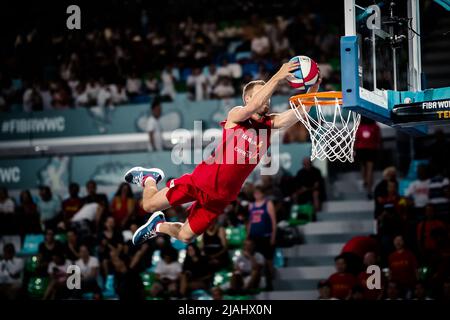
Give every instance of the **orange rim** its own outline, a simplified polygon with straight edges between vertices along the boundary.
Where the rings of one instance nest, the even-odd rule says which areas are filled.
[[[338,91],[329,91],[327,92],[322,92],[308,93],[296,95],[289,98],[289,101],[295,105],[299,105],[299,99],[304,105],[309,106],[315,105],[316,98],[319,101],[321,106],[328,105],[335,105],[338,98],[339,105],[342,105],[342,92]]]

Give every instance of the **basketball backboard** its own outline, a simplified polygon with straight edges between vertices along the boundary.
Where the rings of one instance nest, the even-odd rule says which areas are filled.
[[[411,133],[427,133],[427,125],[441,125],[450,123],[450,87],[438,88],[423,88],[423,80],[421,54],[420,17],[420,5],[419,0],[397,0],[387,1],[365,0],[344,0],[345,6],[345,35],[341,39],[341,56],[343,107],[360,113],[375,120]]]

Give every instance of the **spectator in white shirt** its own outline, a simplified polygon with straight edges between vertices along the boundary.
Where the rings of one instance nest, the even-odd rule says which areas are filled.
[[[40,186],[39,191],[39,195],[40,197],[37,203],[38,210],[40,215],[41,222],[44,228],[55,228],[60,217],[61,209],[61,201],[58,196],[52,194],[51,189],[47,186]]]
[[[0,187],[0,213],[12,214],[15,210],[15,205],[14,201],[10,198],[8,194],[8,190],[4,187]]]
[[[166,291],[171,295],[176,295],[178,292],[179,284],[179,280],[182,270],[182,266],[177,260],[178,256],[178,252],[174,249],[170,247],[162,250],[161,255],[161,259],[158,263],[155,269],[156,281],[151,289],[151,294],[155,297]]]
[[[226,77],[231,78],[233,75],[232,69],[231,69],[227,59],[223,59],[222,62],[221,66],[219,67],[217,71],[217,75],[220,77]]]
[[[221,77],[218,82],[217,86],[214,88],[213,93],[216,98],[221,99],[226,99],[231,97],[234,95],[235,91],[232,85],[231,80],[230,78],[226,77]]]
[[[165,97],[169,97],[172,101],[175,100],[176,95],[175,82],[176,81],[178,80],[178,76],[176,71],[171,67],[173,66],[167,66],[163,71],[161,74],[162,86],[161,92],[161,96]]]
[[[64,298],[67,293],[67,286],[66,282],[68,275],[68,268],[71,264],[69,260],[65,259],[62,252],[58,252],[53,255],[52,260],[48,265],[47,271],[50,276],[50,281],[46,291],[43,298],[44,300],[53,299],[51,300]]]
[[[230,286],[231,290],[238,292],[244,290],[255,289],[259,288],[261,278],[261,274],[264,266],[265,260],[262,254],[255,251],[255,245],[253,241],[249,239],[247,239],[244,244],[244,247],[242,253],[234,263],[234,272],[232,277]]]
[[[22,283],[21,275],[24,267],[23,259],[15,257],[15,249],[14,244],[8,243],[3,246],[3,258],[0,262],[0,300],[16,300],[20,291]]]
[[[128,97],[126,93],[126,89],[122,83],[118,83],[120,84],[110,84],[109,89],[110,87],[111,96],[111,100],[113,105],[119,105],[124,104],[128,101]]]
[[[85,107],[89,105],[89,98],[88,93],[84,84],[81,83],[77,85],[77,86],[74,93],[75,107]]]
[[[109,86],[105,84],[103,79],[101,79],[100,82],[100,88],[97,97],[96,105],[99,106],[103,107],[112,105],[112,94]]]
[[[86,91],[89,103],[88,105],[93,105],[97,102],[97,98],[100,88],[99,83],[93,79],[90,79],[87,84],[86,87]]]
[[[270,45],[269,38],[264,34],[263,30],[259,30],[261,31],[258,31],[256,37],[252,39],[251,44],[251,50],[253,53],[255,57],[263,57],[267,55],[270,51]]]
[[[160,103],[156,98],[151,105],[151,115],[147,122],[147,131],[149,135],[149,140],[148,151],[159,151],[163,149],[162,135],[160,123],[159,119],[162,112]]]
[[[206,87],[207,81],[205,76],[201,73],[201,69],[199,68],[194,68],[193,72],[192,73],[187,79],[187,86],[192,98],[196,101],[200,101],[205,99],[206,91]]]
[[[98,284],[97,279],[99,272],[99,260],[94,256],[90,255],[89,248],[85,245],[80,245],[79,251],[80,259],[76,260],[76,265],[80,268],[81,274],[81,287],[84,292],[93,292],[100,293],[101,291]]]
[[[208,71],[206,76],[207,88],[207,93],[208,97],[211,97],[213,91],[218,81],[219,77],[217,71],[217,69],[215,64],[211,64],[208,68]]]
[[[139,95],[141,93],[142,81],[137,75],[136,72],[133,71],[127,79],[126,82],[126,90],[129,96],[131,97]]]
[[[409,186],[405,192],[405,196],[411,198],[418,215],[423,215],[425,207],[429,201],[429,194],[430,180],[427,176],[427,167],[424,165],[419,165],[417,171],[418,179],[412,182]]]

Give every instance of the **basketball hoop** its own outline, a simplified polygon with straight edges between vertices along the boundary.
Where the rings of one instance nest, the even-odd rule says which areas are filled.
[[[322,92],[301,94],[293,96],[289,99],[290,107],[295,113],[297,117],[305,126],[309,131],[312,147],[311,160],[317,158],[321,160],[329,159],[329,161],[354,162],[353,150],[356,133],[361,117],[357,112],[342,110],[342,92],[334,91],[329,92]],[[310,109],[316,108],[314,113],[311,109],[313,116],[309,114]],[[330,108],[325,112],[322,108]]]

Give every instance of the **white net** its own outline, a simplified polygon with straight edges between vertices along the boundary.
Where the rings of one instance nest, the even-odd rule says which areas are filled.
[[[354,157],[353,150],[356,134],[361,118],[360,114],[352,111],[343,111],[338,98],[335,98],[334,104],[321,105],[321,101],[316,97],[314,97],[314,105],[310,111],[315,117],[308,112],[308,106],[304,104],[300,97],[290,101],[290,106],[294,111],[297,117],[305,126],[309,131],[312,147],[311,160],[317,158],[321,160],[329,159],[329,161],[354,162]],[[327,112],[325,115],[322,108],[327,108]]]

